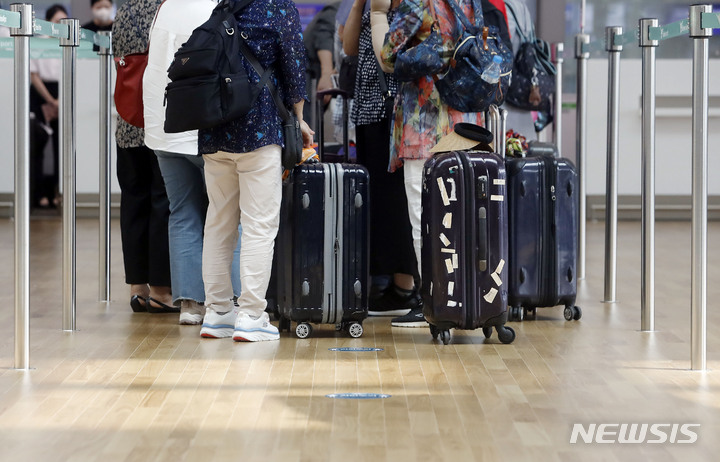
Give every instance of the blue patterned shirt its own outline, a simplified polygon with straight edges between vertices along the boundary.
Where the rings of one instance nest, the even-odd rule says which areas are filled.
[[[289,107],[306,97],[305,74],[306,60],[299,15],[294,3],[289,0],[255,0],[237,15],[238,31],[247,33],[247,44],[264,68],[271,66],[275,68],[272,79],[284,102]],[[245,116],[219,126],[200,130],[198,141],[200,154],[210,154],[220,151],[236,153],[250,152],[264,146],[274,144],[283,146],[283,138],[281,120],[277,113],[277,109],[268,88],[264,87],[249,113]],[[240,54],[245,70],[256,84],[260,77],[245,58]]]

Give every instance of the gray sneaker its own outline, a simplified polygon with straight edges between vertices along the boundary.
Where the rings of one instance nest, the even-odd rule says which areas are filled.
[[[179,323],[181,325],[198,325],[202,323],[206,311],[204,305],[193,300],[181,300]]]

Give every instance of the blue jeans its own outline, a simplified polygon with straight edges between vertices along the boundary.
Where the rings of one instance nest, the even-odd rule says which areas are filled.
[[[208,202],[203,172],[204,164],[202,157],[168,152],[157,150],[156,153],[167,193],[170,209],[168,228],[171,276],[173,300],[193,300],[199,302],[205,302],[205,293],[202,275],[203,236]],[[240,236],[233,257],[231,279],[234,295],[239,296],[241,288],[239,266]],[[241,236],[242,231],[240,226],[238,230]]]

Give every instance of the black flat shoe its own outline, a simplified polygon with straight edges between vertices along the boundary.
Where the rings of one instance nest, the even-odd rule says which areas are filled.
[[[135,312],[147,312],[147,300],[139,295],[133,295],[130,300],[130,305],[134,313]]]
[[[147,297],[147,311],[150,313],[179,313],[181,309],[177,306],[172,305],[167,305],[151,297]]]

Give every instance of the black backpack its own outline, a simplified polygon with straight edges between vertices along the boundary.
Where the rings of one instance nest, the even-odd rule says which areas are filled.
[[[210,18],[203,24],[194,30],[187,42],[183,44],[175,54],[174,59],[168,70],[168,76],[172,82],[167,85],[165,92],[166,115],[164,127],[165,133],[175,133],[217,126],[241,117],[249,112],[263,87],[268,81],[272,72],[272,68],[266,68],[257,84],[251,82],[240,58],[240,35],[245,33],[237,30],[236,15],[253,0],[223,0],[212,12]]]

